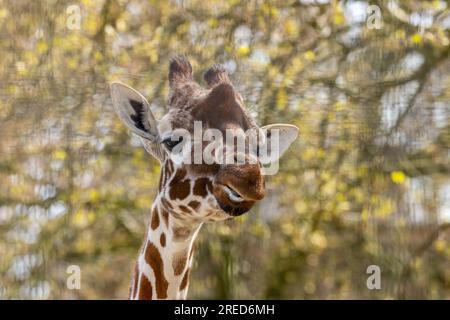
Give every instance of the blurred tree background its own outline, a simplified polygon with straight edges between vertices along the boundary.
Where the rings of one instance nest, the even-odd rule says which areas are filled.
[[[193,65],[197,81],[211,63],[223,63],[259,124],[286,122],[297,124],[302,134],[282,160],[279,174],[267,180],[268,196],[251,213],[230,222],[204,225],[198,239],[189,298],[379,299],[426,298],[450,299],[450,195],[449,156],[450,134],[450,1],[336,1],[332,0],[244,1],[149,1],[145,0],[63,1],[0,0],[0,298],[55,299],[126,298],[133,265],[148,223],[150,206],[158,184],[160,166],[125,129],[112,109],[108,84],[117,79],[145,93],[156,115],[163,116],[168,88],[167,70],[169,57],[178,53],[187,54]],[[66,284],[68,265],[81,267],[81,290],[68,290]],[[381,267],[381,290],[369,290],[366,285],[368,265]],[[381,21],[376,20],[378,7]]]

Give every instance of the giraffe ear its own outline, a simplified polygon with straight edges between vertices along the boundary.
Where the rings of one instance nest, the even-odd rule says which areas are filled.
[[[261,128],[265,135],[265,140],[260,148],[262,152],[260,155],[260,160],[262,164],[268,164],[277,161],[295,140],[298,136],[299,128],[293,125],[287,124],[272,124],[261,127]]]
[[[133,133],[146,140],[153,142],[157,141],[158,135],[157,123],[150,109],[150,106],[147,100],[139,92],[128,86],[121,83],[115,82],[111,84],[111,95],[114,108],[119,117],[122,121]]]

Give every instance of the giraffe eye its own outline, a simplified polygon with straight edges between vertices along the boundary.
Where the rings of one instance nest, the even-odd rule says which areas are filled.
[[[178,139],[171,137],[167,138],[162,141],[162,142],[169,151],[170,151],[176,146],[183,141],[183,137],[179,136],[181,137],[176,138]]]

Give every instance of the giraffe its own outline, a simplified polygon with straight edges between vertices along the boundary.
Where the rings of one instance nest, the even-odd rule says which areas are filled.
[[[128,299],[186,299],[188,290],[189,276],[193,260],[193,244],[203,223],[231,219],[249,211],[257,201],[265,197],[265,181],[260,160],[248,161],[258,157],[257,151],[244,156],[244,163],[232,164],[215,162],[209,163],[186,163],[174,160],[174,150],[181,144],[198,144],[198,141],[184,141],[180,137],[174,138],[175,129],[183,129],[192,133],[194,123],[200,123],[203,128],[209,128],[224,132],[228,130],[239,133],[251,129],[257,130],[260,140],[268,143],[275,128],[279,131],[279,152],[273,161],[277,159],[298,136],[298,127],[286,124],[275,124],[259,128],[245,109],[243,98],[235,89],[224,67],[218,64],[214,65],[204,73],[205,86],[201,86],[194,79],[191,64],[184,56],[177,56],[171,59],[168,73],[169,83],[168,111],[160,120],[156,120],[150,109],[150,105],[143,95],[127,85],[117,82],[111,83],[111,94],[113,106],[119,117],[130,131],[140,138],[145,149],[161,163],[160,181],[157,194],[152,205],[149,226],[135,266]],[[231,148],[223,152],[237,156],[237,151]],[[204,143],[200,142],[201,150],[204,150]]]

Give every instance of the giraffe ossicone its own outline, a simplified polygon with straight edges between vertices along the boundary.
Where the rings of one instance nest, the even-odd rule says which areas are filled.
[[[235,90],[225,69],[219,65],[215,65],[205,72],[204,77],[207,86],[202,87],[194,80],[191,65],[185,57],[177,56],[170,61],[169,80],[170,89],[167,114],[158,120],[153,116],[148,101],[136,90],[121,83],[112,83],[111,88],[112,102],[115,110],[125,125],[142,140],[145,149],[162,163],[158,192],[152,206],[150,224],[136,264],[129,299],[185,299],[187,295],[190,271],[193,259],[193,244],[203,223],[231,219],[249,211],[257,201],[265,196],[265,175],[276,173],[279,158],[298,136],[298,128],[288,124],[274,124],[260,128],[246,111],[242,96]],[[199,137],[194,131],[199,125],[203,132]],[[227,141],[227,134],[232,137],[233,144]],[[220,161],[228,157],[232,162]]]

